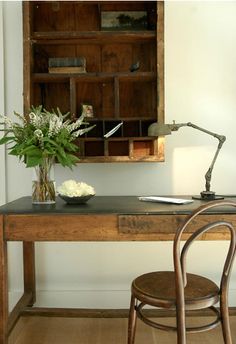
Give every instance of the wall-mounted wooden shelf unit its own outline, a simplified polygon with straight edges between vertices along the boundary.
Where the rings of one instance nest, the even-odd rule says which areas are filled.
[[[157,161],[164,161],[163,139],[148,137],[148,127],[152,122],[164,122],[164,46],[163,34],[164,26],[164,2],[148,1],[49,1],[23,1],[24,45],[24,108],[26,113],[32,105],[42,105],[49,110],[59,107],[62,112],[70,112],[74,119],[80,116],[82,104],[92,104],[94,115],[88,122],[97,124],[95,128],[85,136],[78,140],[79,149],[78,154],[82,162]],[[53,73],[49,71],[49,59],[56,58],[77,58],[82,56],[86,61],[86,68],[84,72],[78,73]],[[123,120],[123,125],[114,135],[107,139],[102,136]],[[138,63],[139,67],[134,71],[130,70],[132,65]],[[118,27],[114,27],[114,19],[118,23]]]

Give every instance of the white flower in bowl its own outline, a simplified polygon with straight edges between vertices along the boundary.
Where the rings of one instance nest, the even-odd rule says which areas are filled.
[[[83,182],[77,182],[74,180],[65,180],[58,188],[58,192],[61,196],[62,195],[70,197],[80,197],[90,195],[95,195],[95,191],[93,187]]]

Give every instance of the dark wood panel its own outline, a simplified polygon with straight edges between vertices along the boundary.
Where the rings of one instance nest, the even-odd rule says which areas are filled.
[[[72,2],[68,5],[64,2],[54,1],[56,2],[42,2],[44,1],[31,4],[33,13],[33,21],[34,25],[33,30],[36,31],[68,31],[75,30],[76,24],[75,10],[75,6]]]
[[[129,156],[129,141],[127,140],[123,140],[119,141],[110,141],[108,144],[108,155],[111,156]]]
[[[142,118],[142,115],[146,115],[144,116],[154,118],[155,116],[157,103],[153,101],[152,97],[153,87],[155,91],[155,85],[151,82],[139,82],[141,83],[131,82],[127,83],[122,81],[120,84],[120,116],[123,117],[138,117]]]
[[[100,21],[98,13],[99,9],[97,4],[93,3],[95,4],[62,1],[48,2],[44,2],[36,2],[32,5],[33,9],[33,13],[34,31],[69,31],[98,30],[100,27]]]
[[[104,154],[104,142],[102,141],[88,141],[84,143],[84,155],[89,157],[93,156],[94,157],[103,156]]]
[[[124,233],[131,233],[136,234],[147,233],[157,233],[174,234],[179,226],[182,225],[186,217],[185,215],[175,215],[171,216],[167,215],[162,215],[158,216],[152,215],[147,216],[145,215],[119,215],[118,220],[119,232]],[[226,215],[222,214],[220,215],[214,214],[216,215],[211,215],[201,216],[196,220],[187,228],[186,232],[191,233],[198,228],[205,225],[210,222],[217,221],[230,221],[235,227],[236,223],[236,215]],[[223,236],[226,232],[224,227],[220,227],[211,231],[211,233],[217,237]]]
[[[76,100],[77,114],[78,114],[81,108],[81,104],[85,103],[86,104],[90,104],[93,106],[94,116],[98,117],[98,118],[102,117],[102,84],[96,83],[90,83],[85,82],[83,83],[77,83],[76,86]]]
[[[102,71],[105,72],[128,72],[130,67],[132,63],[132,46],[127,44],[120,44],[118,45],[107,45],[103,47],[102,52]]]
[[[33,102],[34,106],[43,105],[43,107],[47,109],[48,110],[57,109],[57,107],[59,107],[61,111],[65,113],[70,112],[70,87],[69,82],[67,83],[39,83],[35,85],[34,89]]]

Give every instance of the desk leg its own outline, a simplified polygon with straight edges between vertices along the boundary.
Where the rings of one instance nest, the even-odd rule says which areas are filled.
[[[7,256],[7,243],[4,239],[4,232],[3,215],[0,215],[0,344],[7,344],[7,334],[8,312],[8,277]]]
[[[23,255],[24,275],[24,291],[32,293],[32,297],[31,301],[28,306],[33,306],[36,300],[36,295],[35,274],[35,249],[34,242],[23,242]]]

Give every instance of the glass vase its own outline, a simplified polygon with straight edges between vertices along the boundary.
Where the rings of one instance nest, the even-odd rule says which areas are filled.
[[[53,170],[54,164],[54,160],[53,158],[45,157],[40,165],[35,166],[34,169],[32,185],[32,203],[35,204],[50,204],[55,203],[56,197],[55,189],[54,174],[54,168]]]

